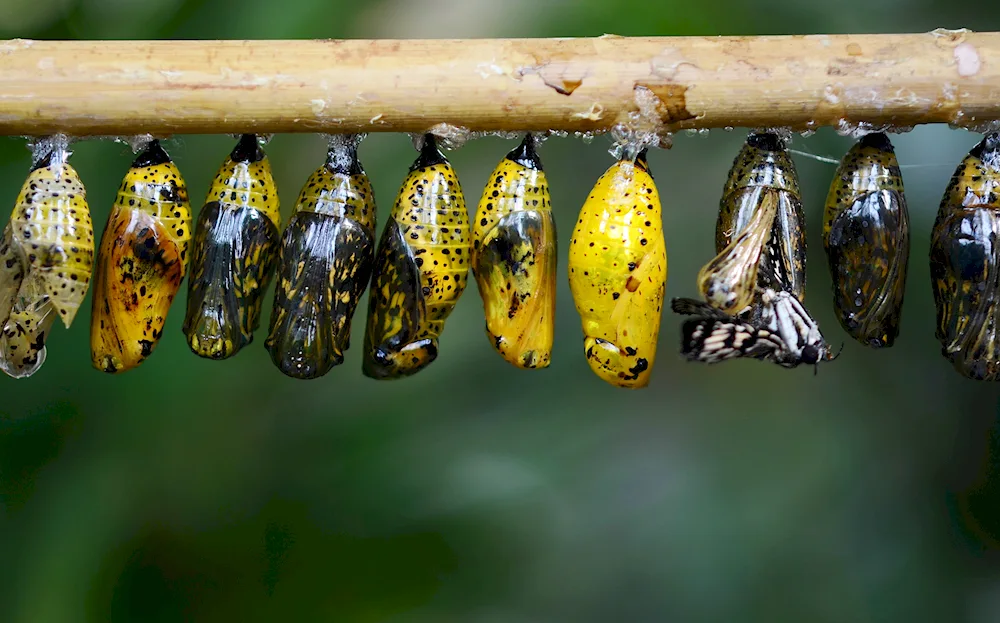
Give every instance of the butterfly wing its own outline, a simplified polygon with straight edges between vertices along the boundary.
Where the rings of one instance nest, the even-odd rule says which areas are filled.
[[[888,190],[867,193],[833,220],[826,241],[834,293],[834,301],[841,323],[850,334],[864,343],[876,346],[890,346],[897,337],[909,251],[909,227],[904,198],[900,192]]]
[[[475,257],[475,275],[484,304],[487,332],[498,351],[518,367],[532,368],[548,366],[551,354],[555,306],[556,241],[554,220],[551,212],[520,211],[510,213],[501,218],[485,237]]]
[[[128,370],[138,365],[152,353],[162,333],[167,313],[184,275],[184,262],[181,255],[182,247],[175,240],[174,232],[170,231],[155,217],[145,212],[116,206],[112,211],[102,241],[98,260],[97,281],[94,293],[91,335],[92,364],[98,369],[113,373]]]
[[[426,305],[422,291],[420,269],[412,250],[405,240],[397,222],[391,219],[385,229],[376,254],[370,295],[363,368],[365,374],[374,378],[389,378],[415,372],[437,358],[436,341],[431,338],[416,340],[426,317]],[[402,352],[407,346],[410,352],[405,356]]]
[[[682,326],[681,353],[687,360],[711,364],[738,358],[747,358],[776,361],[784,349],[784,345],[778,336],[768,330],[758,328],[750,324],[737,321],[717,318],[694,317],[685,321]]]
[[[228,208],[211,201],[202,208],[195,235],[184,330],[193,351],[203,357],[218,359],[229,357],[251,342],[259,324],[261,301],[275,265],[278,234],[276,226],[256,210],[245,208]]]

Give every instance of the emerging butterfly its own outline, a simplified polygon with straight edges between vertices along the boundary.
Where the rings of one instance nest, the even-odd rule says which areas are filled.
[[[891,347],[898,334],[909,253],[909,220],[900,170],[891,144],[884,133],[873,133],[865,136],[845,155],[835,175],[826,201],[823,237],[832,280],[835,306],[840,323],[849,334],[860,342],[874,348]]]
[[[122,182],[101,241],[92,303],[91,336],[92,364],[96,369],[111,373],[127,371],[141,364],[154,350],[162,334],[168,311],[185,275],[187,250],[191,235],[191,217],[186,186],[177,167],[155,139],[137,156]]]
[[[698,274],[698,286],[705,300],[716,308],[731,314],[739,313],[754,302],[767,287],[780,291],[789,291],[801,300],[804,296],[806,244],[803,213],[796,171],[782,139],[774,133],[751,133],[733,164],[721,199],[716,231],[716,255]],[[770,279],[762,279],[760,267],[765,267]]]
[[[212,359],[223,359],[233,355],[250,342],[259,324],[262,298],[269,282],[277,259],[280,218],[278,196],[268,160],[254,134],[244,134],[217,173],[198,218],[188,288],[187,311],[183,328],[192,351],[199,356]]]
[[[832,352],[822,335],[817,324],[794,295],[788,292],[765,288],[761,295],[761,303],[758,313],[759,321],[750,319],[750,315],[732,316],[706,303],[692,299],[680,298],[671,300],[671,308],[675,313],[694,316],[684,322],[682,329],[681,354],[691,361],[714,363],[736,358],[750,358],[770,361],[789,369],[803,364],[816,365],[820,361],[831,361],[838,356]]]
[[[993,133],[986,137],[972,149],[955,171],[942,199],[931,236],[930,270],[937,315],[936,335],[942,345],[942,353],[963,376],[978,380],[1000,381],[1000,246],[996,245],[1000,229],[1000,134]]]
[[[46,339],[57,316],[69,328],[88,289],[93,259],[93,230],[84,187],[75,169],[65,162],[68,155],[63,145],[56,145],[34,166],[20,192],[0,244],[0,369],[13,378],[28,378],[41,367],[46,358]]]

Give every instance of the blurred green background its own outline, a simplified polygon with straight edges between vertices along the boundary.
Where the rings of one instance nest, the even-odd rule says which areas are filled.
[[[180,334],[185,298],[178,296],[158,350],[142,367],[116,378],[91,369],[88,355],[89,295],[72,330],[54,330],[45,367],[28,381],[0,380],[0,621],[283,621],[533,623],[758,621],[991,623],[1000,620],[1000,444],[996,385],[966,381],[938,354],[926,257],[930,227],[948,176],[979,136],[945,127],[923,127],[892,139],[904,169],[914,235],[902,334],[896,348],[877,353],[848,341],[840,359],[813,372],[742,361],[711,367],[683,363],[677,354],[679,318],[665,314],[651,387],[636,393],[599,382],[583,359],[580,328],[565,278],[565,252],[576,213],[595,179],[611,162],[608,140],[549,139],[542,148],[560,231],[559,313],[553,366],[528,374],[503,363],[486,340],[478,294],[471,285],[447,325],[438,361],[414,378],[380,383],[361,376],[361,321],[345,364],[318,381],[285,379],[272,365],[263,346],[264,333],[235,359],[218,364],[191,355]],[[0,36],[35,38],[184,38],[435,37],[908,32],[948,26],[1000,31],[1000,11],[984,3],[908,0],[645,2],[601,0],[371,0],[242,0],[1,0]],[[710,258],[719,192],[745,132],[676,137],[673,149],[649,155],[664,204],[670,270],[667,297],[694,295],[696,270]],[[835,166],[796,156],[810,228],[809,305],[834,345],[849,340],[835,320],[820,233],[822,203]],[[96,228],[102,232],[115,190],[132,157],[127,147],[110,141],[75,144],[73,161],[87,185]],[[361,156],[375,187],[382,225],[414,152],[405,135],[376,135],[363,142]],[[287,217],[302,182],[322,161],[325,146],[317,136],[279,136],[268,147]],[[191,136],[167,142],[198,207],[215,170],[234,144],[230,136]],[[473,207],[493,166],[515,142],[486,137],[450,153]],[[0,140],[0,206],[11,206],[30,165],[22,139]],[[793,142],[794,149],[838,158],[852,142],[828,129]]]

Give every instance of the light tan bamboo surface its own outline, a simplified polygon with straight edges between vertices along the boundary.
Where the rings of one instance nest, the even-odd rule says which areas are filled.
[[[73,135],[278,132],[426,131],[441,123],[474,131],[531,130],[600,131],[622,122],[659,131],[730,126],[810,128],[849,121],[904,126],[933,122],[973,125],[1000,118],[1000,34],[940,30],[923,34],[629,38],[614,36],[568,39],[210,41],[47,41],[13,40],[0,42],[0,134],[39,135],[61,132]]]

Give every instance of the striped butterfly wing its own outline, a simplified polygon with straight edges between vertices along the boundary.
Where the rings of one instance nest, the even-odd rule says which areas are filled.
[[[762,329],[738,320],[713,317],[692,317],[684,322],[682,329],[681,354],[690,361],[712,364],[736,358],[748,358],[778,362],[785,350],[785,344],[777,335],[766,329]]]

